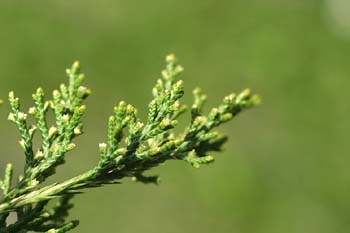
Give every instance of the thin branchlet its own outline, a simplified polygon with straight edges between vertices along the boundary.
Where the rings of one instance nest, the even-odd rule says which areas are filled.
[[[179,65],[175,56],[171,54],[166,57],[166,66],[152,91],[153,98],[149,104],[147,120],[143,122],[138,118],[136,108],[122,101],[115,107],[112,115],[108,118],[106,142],[101,142],[98,147],[100,159],[96,166],[82,174],[60,183],[41,185],[46,179],[54,174],[57,167],[64,162],[65,155],[76,147],[74,139],[83,133],[83,126],[82,119],[87,107],[83,103],[92,91],[82,85],[85,77],[81,72],[80,65],[77,61],[66,72],[69,81],[68,85],[62,84],[58,90],[53,90],[52,99],[45,100],[45,94],[43,88],[38,88],[32,97],[35,105],[29,109],[28,113],[22,112],[20,108],[20,100],[10,91],[9,98],[11,109],[8,119],[16,124],[20,134],[20,144],[24,151],[25,159],[24,175],[19,178],[17,184],[12,185],[12,179],[13,169],[11,164],[7,165],[5,172],[4,179],[0,181],[0,187],[3,193],[0,203],[0,233],[23,232],[35,232],[62,233],[70,231],[78,225],[78,221],[66,221],[69,211],[73,206],[70,202],[71,198],[83,189],[109,184],[119,183],[122,178],[130,177],[134,181],[158,184],[159,176],[146,176],[144,172],[169,160],[182,160],[196,168],[214,161],[213,152],[219,151],[228,138],[213,129],[233,118],[241,112],[260,103],[260,98],[247,89],[238,94],[231,94],[225,97],[220,105],[211,109],[208,113],[204,113],[203,109],[207,96],[197,87],[193,92],[194,100],[190,113],[189,124],[182,133],[176,135],[173,129],[177,126],[179,116],[185,112],[187,107],[181,103],[181,98],[184,94],[183,80],[178,80],[184,69]],[[35,151],[33,145],[33,138],[36,131],[40,134],[41,144]],[[15,212],[19,218],[15,223],[7,224],[6,220],[10,212]],[[50,109],[53,113],[55,120],[54,125],[49,125],[47,119],[47,113]],[[60,196],[57,204],[53,207],[48,206],[49,201]],[[33,116],[34,124],[30,126],[26,123],[29,115]]]

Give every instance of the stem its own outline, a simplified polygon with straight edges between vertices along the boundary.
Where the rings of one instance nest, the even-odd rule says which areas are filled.
[[[94,174],[93,170],[90,170],[80,175],[75,177],[74,177],[62,183],[54,184],[31,192],[20,196],[4,203],[0,204],[0,213],[8,212],[15,209],[23,206],[29,204],[36,203],[40,201],[52,199],[58,195],[63,192],[67,192],[71,191],[73,187],[82,184],[88,184]]]

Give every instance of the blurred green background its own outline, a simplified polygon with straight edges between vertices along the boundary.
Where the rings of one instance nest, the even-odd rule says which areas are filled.
[[[186,102],[190,105],[192,88],[199,86],[209,95],[208,106],[216,105],[224,95],[248,86],[263,96],[264,103],[261,107],[247,112],[220,129],[230,137],[224,153],[218,154],[216,164],[197,170],[182,162],[170,162],[152,171],[151,174],[161,174],[161,186],[135,184],[127,180],[122,184],[92,190],[73,199],[77,207],[70,214],[71,219],[81,219],[81,224],[74,232],[175,233],[301,233],[344,233],[350,231],[350,161],[349,152],[350,68],[350,2],[346,0],[247,0],[159,0],[141,1],[125,0],[75,1],[53,0],[18,1],[3,0],[0,4],[0,98],[5,99],[9,90],[15,90],[22,99],[24,108],[31,107],[30,94],[40,85],[50,92],[65,80],[64,71],[74,60],[79,59],[88,78],[85,84],[93,89],[93,94],[88,101],[85,134],[77,140],[78,148],[67,156],[67,164],[58,170],[58,180],[73,176],[92,167],[98,159],[97,144],[105,140],[106,121],[116,102],[123,100],[137,106],[143,119],[151,96],[151,89],[163,66],[164,56],[171,52],[176,53],[185,68]],[[0,144],[1,148],[0,169],[7,162],[15,163],[17,173],[21,172],[23,157],[17,143],[18,134],[14,126],[6,121],[8,106],[0,108]]]

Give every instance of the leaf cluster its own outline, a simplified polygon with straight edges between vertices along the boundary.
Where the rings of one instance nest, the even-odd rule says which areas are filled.
[[[182,160],[196,168],[214,161],[213,152],[220,151],[227,138],[214,129],[220,125],[232,119],[242,111],[258,104],[260,100],[258,96],[253,94],[247,89],[238,94],[231,94],[225,97],[219,106],[211,109],[207,115],[202,111],[207,96],[198,88],[193,91],[194,102],[190,109],[191,114],[189,124],[181,134],[175,134],[173,129],[177,126],[179,116],[183,114],[187,108],[180,100],[184,94],[183,81],[177,78],[184,71],[173,54],[166,57],[166,66],[152,91],[153,99],[149,104],[147,120],[143,123],[138,117],[136,108],[122,101],[115,107],[113,113],[108,120],[106,141],[99,144],[99,160],[97,165],[84,173],[60,183],[41,185],[47,178],[55,174],[56,168],[64,163],[65,155],[76,147],[74,139],[83,133],[83,127],[82,118],[86,110],[84,100],[91,94],[91,90],[82,85],[85,75],[81,73],[79,63],[75,62],[70,69],[67,69],[68,85],[62,84],[58,90],[54,90],[50,99],[47,99],[43,89],[39,87],[32,96],[35,105],[25,112],[21,109],[20,101],[12,91],[9,95],[9,102],[12,110],[7,118],[17,126],[20,136],[19,143],[23,150],[25,157],[23,176],[18,177],[17,182],[13,181],[13,168],[11,164],[6,165],[4,178],[0,182],[0,187],[3,193],[0,203],[0,233],[36,231],[35,232],[61,233],[69,231],[78,225],[78,221],[65,221],[72,204],[68,201],[77,193],[84,189],[108,184],[119,183],[122,178],[130,177],[135,181],[146,183],[159,183],[158,176],[146,176],[144,172],[169,160]],[[6,220],[11,212],[16,213],[17,221],[9,225]],[[41,142],[39,148],[34,148],[33,141],[35,134],[39,134]],[[54,125],[49,124],[47,115],[50,110],[54,116]],[[58,199],[54,208],[47,205],[53,199]],[[30,125],[27,118],[31,117],[34,124]]]

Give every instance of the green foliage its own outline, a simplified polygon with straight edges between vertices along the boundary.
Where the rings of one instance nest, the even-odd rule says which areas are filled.
[[[52,100],[45,100],[44,90],[40,88],[33,94],[34,106],[29,109],[28,113],[21,111],[20,102],[12,91],[9,95],[9,101],[11,109],[8,119],[17,125],[21,138],[19,142],[25,154],[24,176],[19,177],[16,184],[12,184],[13,167],[10,163],[6,166],[4,179],[0,181],[0,187],[4,193],[0,203],[0,232],[26,232],[31,231],[52,233],[57,232],[66,232],[76,227],[78,222],[65,220],[72,205],[69,200],[83,189],[100,186],[106,184],[119,183],[122,178],[130,177],[135,181],[146,183],[158,183],[158,176],[146,176],[144,172],[169,160],[183,160],[196,168],[214,161],[211,152],[220,151],[221,146],[228,139],[214,130],[218,126],[230,120],[242,111],[258,104],[260,100],[258,96],[254,95],[247,89],[237,95],[233,94],[226,96],[217,108],[212,108],[208,115],[203,114],[203,107],[206,97],[198,88],[193,91],[194,103],[191,108],[191,117],[189,125],[181,134],[176,135],[172,129],[177,125],[178,117],[185,112],[186,106],[179,101],[184,94],[183,81],[175,79],[182,73],[183,69],[177,62],[174,55],[168,55],[166,59],[166,68],[162,72],[162,78],[158,80],[152,91],[153,99],[149,104],[147,122],[142,122],[138,119],[136,108],[122,101],[115,107],[112,115],[108,120],[107,140],[99,145],[100,160],[95,167],[82,174],[60,183],[54,183],[50,185],[39,185],[54,174],[57,167],[64,163],[65,155],[76,147],[73,140],[83,132],[82,118],[86,109],[82,102],[90,95],[91,91],[82,85],[85,76],[80,71],[80,65],[76,61],[67,72],[69,82],[68,86],[62,84],[58,90],[53,90]],[[41,135],[41,145],[35,150],[33,146],[33,138],[36,131]],[[55,122],[54,126],[49,126],[47,119],[47,114],[49,110],[53,111]],[[18,220],[12,224],[5,222],[10,212],[15,212]],[[54,198],[58,198],[57,204],[53,207],[49,207],[48,203]],[[29,125],[27,119],[31,114],[35,124]]]

